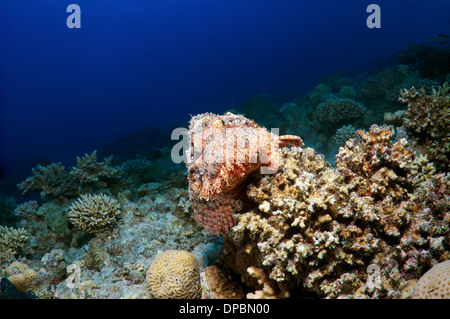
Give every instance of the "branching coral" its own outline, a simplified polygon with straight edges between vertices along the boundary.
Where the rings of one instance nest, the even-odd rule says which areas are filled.
[[[408,90],[404,88],[401,92],[400,101],[407,104],[407,109],[405,112],[405,127],[410,130],[413,138],[418,146],[422,147],[424,152],[428,155],[428,158],[436,163],[436,169],[441,170],[448,171],[450,162],[450,86],[446,83],[437,89],[433,88],[431,94],[427,93],[424,88],[417,90],[413,87]]]
[[[323,122],[337,123],[362,117],[366,111],[366,107],[352,99],[348,98],[332,98],[320,103],[317,107],[316,114],[319,120]]]
[[[26,243],[29,237],[25,229],[21,228],[17,229],[10,227],[0,226],[0,264],[10,261],[13,257]]]
[[[336,131],[336,133],[333,139],[337,146],[344,146],[348,139],[356,137],[356,128],[351,125],[344,125]]]
[[[90,233],[96,233],[104,230],[113,224],[120,212],[120,205],[118,201],[104,194],[96,195],[86,194],[88,195],[82,195],[77,201],[73,202],[69,209],[69,220],[77,227]]]
[[[119,169],[111,166],[112,157],[105,158],[103,162],[98,162],[97,157],[97,152],[95,151],[90,154],[86,154],[82,157],[77,157],[77,165],[71,169],[70,176],[76,181],[80,184],[82,189],[86,187],[86,186],[90,187],[94,186],[98,188],[107,187],[110,180],[116,180],[120,177],[120,173]]]
[[[50,196],[57,197],[61,196],[71,198],[78,196],[79,193],[84,193],[91,192],[103,187],[111,187],[116,184],[121,176],[119,169],[111,166],[111,157],[107,158],[102,162],[97,162],[97,154],[95,150],[91,155],[86,154],[81,158],[77,156],[77,165],[67,172],[61,163],[55,163],[45,166],[40,166],[32,169],[32,176],[17,185],[24,193],[31,191],[38,191],[42,197]]]
[[[75,189],[73,182],[69,178],[69,174],[65,171],[65,167],[60,163],[53,163],[46,166],[39,166],[36,168],[32,168],[32,176],[17,185],[24,193],[31,191],[38,191],[42,197],[49,196],[57,197],[62,195],[67,196],[73,196]]]
[[[340,149],[334,169],[311,149],[283,149],[280,169],[275,175],[255,177],[247,192],[248,198],[254,203],[254,207],[237,216],[238,222],[229,235],[225,236],[225,247],[221,263],[238,273],[245,284],[256,290],[264,288],[247,272],[248,266],[263,270],[276,296],[285,291],[300,293],[315,293],[321,297],[351,297],[357,295],[365,297],[394,297],[399,295],[398,287],[405,284],[407,279],[419,277],[430,264],[448,258],[450,228],[448,224],[448,176],[420,178],[423,170],[417,171],[414,162],[415,156],[405,139],[395,140],[393,127],[379,127],[375,125],[367,132],[358,130],[358,138],[347,141],[346,146]],[[370,264],[379,269],[380,284],[374,285],[368,272]]]
[[[18,216],[26,218],[28,218],[34,215],[36,212],[39,206],[39,203],[38,205],[37,201],[32,200],[23,203],[17,206],[14,212],[15,215]]]

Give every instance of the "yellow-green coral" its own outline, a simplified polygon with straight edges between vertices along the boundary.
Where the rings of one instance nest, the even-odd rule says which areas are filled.
[[[105,230],[105,229],[113,224],[120,212],[120,205],[118,201],[105,194],[94,195],[89,194],[83,195],[70,206],[69,211],[69,221],[77,227],[90,233],[94,233]]]
[[[149,292],[154,298],[161,299],[182,299],[187,298],[192,299],[201,297],[201,289],[199,268],[196,257],[192,254],[186,251],[180,250],[168,250],[157,255],[150,266],[147,273],[146,281]]]

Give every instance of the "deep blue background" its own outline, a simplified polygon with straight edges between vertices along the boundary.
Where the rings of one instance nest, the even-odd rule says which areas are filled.
[[[6,176],[14,173],[29,175],[31,167],[39,161],[67,161],[98,148],[146,125],[155,126],[178,120],[189,121],[189,115],[207,111],[216,112],[238,106],[257,93],[270,93],[283,103],[313,88],[322,77],[336,70],[349,71],[403,49],[410,40],[423,44],[431,33],[448,33],[450,22],[450,1],[384,0],[303,1],[299,0],[70,0],[0,0],[0,134],[1,160]],[[380,4],[382,16],[382,29],[366,28],[366,7],[371,3]],[[66,8],[71,2],[81,6],[81,29],[69,29],[66,25]]]

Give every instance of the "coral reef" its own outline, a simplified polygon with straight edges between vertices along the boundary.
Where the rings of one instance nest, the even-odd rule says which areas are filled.
[[[96,195],[86,194],[88,195],[82,195],[78,200],[73,202],[69,209],[69,213],[68,213],[70,222],[80,229],[90,233],[96,233],[102,231],[109,227],[116,221],[116,217],[120,214],[120,205],[118,201],[104,194]]]
[[[178,250],[168,250],[157,255],[150,266],[147,273],[146,282],[151,295],[155,298],[160,299],[179,299],[186,298],[193,299],[201,297],[200,275],[196,257],[192,254],[186,251]]]
[[[437,169],[447,171],[449,170],[450,160],[450,134],[449,130],[450,122],[450,87],[446,82],[445,84],[437,89],[433,89],[431,94],[427,94],[425,89],[416,90],[413,86],[410,90],[404,89],[401,92],[400,101],[407,104],[407,109],[405,112],[405,126],[411,133],[412,138],[420,148],[423,153],[428,155],[428,158],[434,162]]]
[[[311,293],[330,298],[356,296],[378,298],[399,296],[398,288],[406,284],[406,280],[421,275],[432,263],[448,259],[449,235],[448,195],[449,177],[443,174],[421,182],[419,177],[422,173],[412,164],[415,158],[405,139],[395,140],[393,127],[372,126],[369,132],[358,131],[358,139],[349,140],[338,153],[335,170],[311,149],[294,148],[282,151],[281,169],[275,175],[256,176],[248,188],[248,199],[255,203],[255,207],[237,217],[237,224],[225,238],[224,252],[221,262],[223,266],[236,272],[245,284],[257,291],[269,285],[275,295],[286,292]],[[380,270],[380,284],[375,286],[368,275],[368,265]],[[249,267],[264,271],[267,279],[260,283],[247,272]],[[425,193],[433,194],[428,201]],[[257,278],[266,278],[260,274]]]
[[[417,283],[414,290],[413,298],[420,299],[450,299],[450,260],[445,261],[435,265],[422,276]]]

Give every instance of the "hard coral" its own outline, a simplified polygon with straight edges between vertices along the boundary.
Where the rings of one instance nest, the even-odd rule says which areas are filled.
[[[343,121],[356,119],[362,117],[366,111],[366,107],[352,99],[348,98],[331,98],[321,103],[317,107],[316,114],[319,120],[324,122],[337,123],[343,122]]]
[[[450,260],[445,261],[437,264],[425,273],[420,279],[417,283],[414,290],[413,298],[420,299],[450,299]]]
[[[433,88],[431,93],[427,93],[424,88],[417,90],[413,87],[409,90],[403,89],[401,93],[400,101],[407,104],[407,109],[405,112],[405,127],[410,130],[412,137],[428,156],[428,158],[436,163],[436,169],[448,172],[450,163],[450,130],[448,129],[450,126],[450,87],[446,82],[445,84],[437,89]]]
[[[65,171],[65,167],[60,163],[53,163],[46,166],[39,166],[36,168],[32,168],[32,173],[33,175],[17,185],[19,189],[20,189],[25,193],[29,191],[35,191],[40,192],[41,197],[50,196],[58,197],[62,195],[67,196],[73,196],[75,191],[73,182],[69,178],[69,174]]]
[[[21,228],[17,229],[10,227],[0,226],[0,264],[7,262],[13,259],[14,254],[16,254],[26,243],[29,237],[25,229]]]
[[[199,268],[196,257],[189,252],[181,250],[168,250],[157,255],[152,262],[148,270],[146,280],[147,286],[150,293],[155,299],[182,299],[186,298],[193,299],[201,297],[201,289]]]
[[[112,157],[105,158],[104,161],[100,162],[97,159],[97,152],[95,151],[90,154],[86,154],[82,157],[77,157],[77,165],[71,169],[70,176],[80,185],[81,189],[94,186],[98,188],[107,187],[111,180],[117,180],[120,176],[120,172],[118,168],[111,166]]]
[[[69,220],[77,227],[90,233],[96,233],[104,230],[113,224],[120,212],[120,205],[118,201],[104,194],[96,195],[86,194],[88,195],[82,195],[77,201],[73,202],[69,209]]]
[[[247,272],[248,267],[263,270],[275,295],[288,291],[303,294],[313,293],[328,298],[361,296],[374,298],[399,296],[398,287],[405,284],[407,280],[421,275],[429,264],[448,258],[449,238],[450,234],[448,204],[449,177],[445,175],[421,178],[422,170],[417,171],[414,162],[415,156],[405,139],[396,140],[393,127],[379,127],[375,125],[370,128],[369,132],[359,131],[357,139],[351,139],[340,149],[334,169],[311,149],[292,148],[281,150],[280,170],[275,174],[266,176],[256,175],[247,189],[248,199],[255,204],[246,213],[239,215],[237,224],[225,238],[224,253],[221,260],[222,265],[241,275],[242,282],[257,291],[265,288]],[[373,269],[379,269],[379,283],[375,284],[368,274],[370,264]]]
[[[78,196],[79,193],[84,193],[96,191],[101,188],[106,187],[110,188],[117,184],[121,174],[119,169],[111,166],[111,157],[106,158],[103,162],[98,162],[96,150],[91,155],[85,154],[85,157],[77,157],[77,165],[67,172],[61,163],[55,163],[45,166],[39,166],[32,169],[33,176],[29,177],[24,181],[16,185],[25,193],[29,191],[36,191],[40,192],[41,197],[52,196],[57,198],[62,197],[72,198]]]

